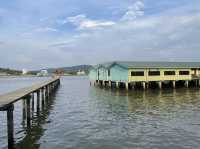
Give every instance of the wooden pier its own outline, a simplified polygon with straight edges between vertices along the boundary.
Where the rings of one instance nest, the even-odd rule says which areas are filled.
[[[37,96],[37,101],[36,105],[38,114],[40,107],[44,105],[44,100],[49,98],[50,96],[60,84],[60,77],[55,77],[51,79],[47,81],[33,85],[32,86],[20,89],[17,90],[3,95],[0,95],[0,111],[7,111],[7,127],[8,145],[8,149],[13,149],[14,147],[14,120],[13,115],[14,107],[14,103],[20,100],[23,100],[23,104],[27,103],[26,104],[26,106],[23,106],[23,111],[26,111],[26,120],[27,128],[30,128],[31,126],[31,112],[34,112],[34,109],[31,110],[31,107],[34,108],[35,102],[34,98],[34,94],[38,95]],[[40,100],[42,100],[42,105],[40,105]],[[32,107],[31,105],[32,103]]]

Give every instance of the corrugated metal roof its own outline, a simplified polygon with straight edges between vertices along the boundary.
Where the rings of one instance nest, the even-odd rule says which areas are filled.
[[[117,62],[112,62],[100,64],[101,65],[102,65],[108,68],[109,66],[110,68],[113,64],[117,64],[123,67],[128,68],[200,68],[200,62],[160,62],[144,61],[116,61]]]

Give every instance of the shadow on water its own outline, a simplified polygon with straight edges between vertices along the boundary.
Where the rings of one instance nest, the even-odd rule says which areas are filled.
[[[58,88],[53,92],[49,98],[50,99],[45,99],[45,101],[44,105],[40,107],[40,111],[38,112],[34,112],[33,118],[31,120],[31,128],[29,128],[25,125],[26,123],[26,118],[23,116],[22,124],[23,130],[25,134],[25,137],[16,143],[15,146],[16,149],[38,149],[40,148],[40,144],[38,142],[40,138],[44,135],[45,130],[43,127],[44,124],[49,123],[49,121],[47,121],[48,118],[55,102],[56,98],[57,91],[60,87],[59,85]],[[21,130],[20,132],[17,133],[21,133]]]

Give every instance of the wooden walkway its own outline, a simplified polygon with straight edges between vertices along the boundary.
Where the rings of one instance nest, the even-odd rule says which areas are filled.
[[[29,87],[27,87],[20,89],[17,90],[3,95],[0,95],[0,111],[4,111],[12,104],[23,98],[32,93],[37,91],[37,90],[41,89],[46,86],[59,80],[60,78],[58,77],[54,77],[56,78],[53,78],[47,81],[33,85]]]
[[[20,100],[23,100],[23,110],[27,111],[26,112],[26,120],[27,128],[30,128],[31,126],[31,112],[33,113],[34,112],[35,102],[34,93],[38,94],[37,95],[37,112],[41,111],[40,110],[40,99],[42,100],[42,104],[41,106],[44,106],[44,100],[48,100],[48,99],[52,92],[53,93],[60,83],[60,77],[55,77],[47,81],[33,85],[29,87],[22,88],[12,92],[4,94],[5,95],[0,95],[0,111],[7,111],[7,127],[8,145],[8,149],[13,149],[15,148],[14,143],[14,119],[13,117],[14,103]],[[31,100],[32,102],[32,106],[31,105]],[[32,107],[32,109],[32,110],[29,108]]]

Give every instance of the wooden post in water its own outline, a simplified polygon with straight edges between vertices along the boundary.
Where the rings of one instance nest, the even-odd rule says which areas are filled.
[[[185,84],[188,89],[189,86],[189,82],[190,81],[186,80]]]
[[[162,81],[159,81],[158,84],[159,84],[159,88],[162,89]]]
[[[22,99],[22,109],[23,107],[22,114],[22,125],[25,126],[26,114],[26,100],[24,99]]]
[[[116,86],[117,90],[119,87],[119,83],[120,82],[116,81]]]
[[[45,88],[43,86],[42,91],[42,109],[44,109],[45,99]]]
[[[34,91],[31,95],[32,105],[32,114],[34,114]]]
[[[41,89],[37,90],[37,115],[39,115],[40,109],[40,90]]]
[[[198,80],[198,87],[200,87],[200,80]]]
[[[45,100],[49,99],[48,98],[48,86],[45,86],[45,96],[46,96]]]
[[[176,81],[173,81],[173,88],[176,88]]]
[[[125,82],[125,87],[128,92],[129,89],[129,83],[127,82]]]
[[[29,94],[26,98],[28,99],[26,99],[27,103],[26,101],[27,105],[27,128],[30,128],[31,124],[31,116],[30,103],[31,96]]]
[[[146,82],[142,82],[143,89],[145,90],[146,88]]]
[[[12,105],[8,107],[7,112],[7,127],[8,141],[8,149],[14,149],[14,125],[13,114],[14,106],[12,103]]]

